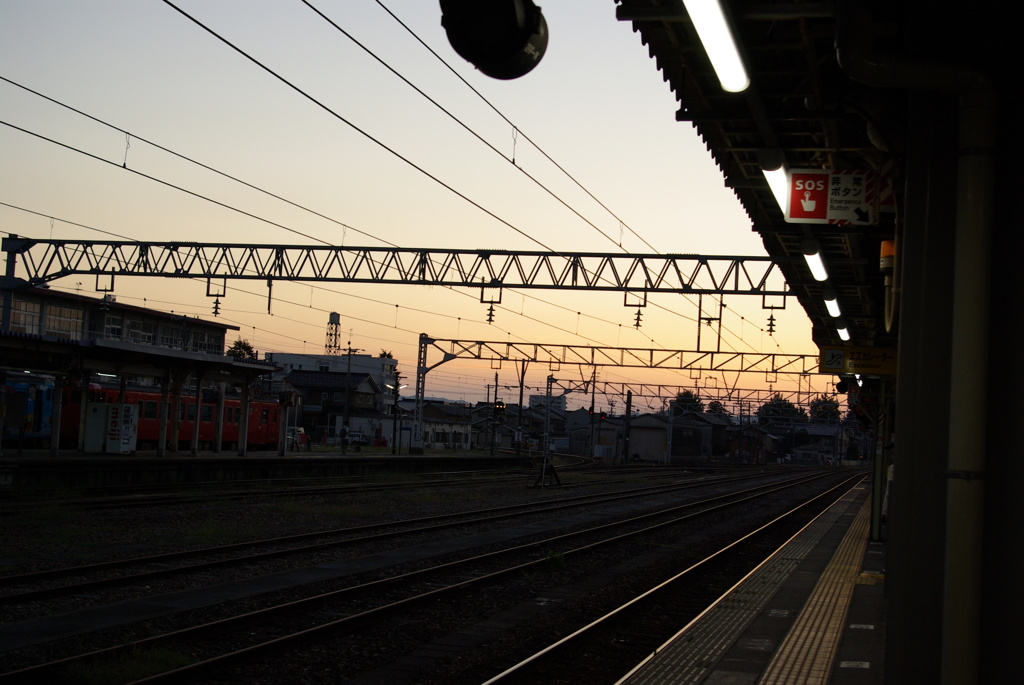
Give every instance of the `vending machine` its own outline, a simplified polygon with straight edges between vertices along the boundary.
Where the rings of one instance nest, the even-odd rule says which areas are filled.
[[[85,432],[83,450],[90,453],[131,454],[136,450],[138,427],[138,407],[133,404],[105,403],[89,403],[86,408]]]

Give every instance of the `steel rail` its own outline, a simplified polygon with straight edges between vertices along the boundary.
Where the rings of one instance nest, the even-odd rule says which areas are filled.
[[[0,596],[0,606],[36,601],[82,592],[87,592],[114,585],[129,585],[175,574],[202,572],[221,567],[239,565],[286,556],[315,552],[351,545],[362,544],[405,535],[412,535],[462,526],[473,525],[538,513],[546,513],[585,505],[609,503],[620,500],[737,481],[757,477],[762,474],[745,474],[714,479],[628,489],[614,492],[565,498],[545,505],[532,503],[429,516],[392,522],[312,532],[128,559],[121,559],[80,566],[47,570],[12,576],[0,577],[0,587],[21,586],[61,578],[155,564],[159,565],[210,555],[221,555],[262,546],[280,545],[342,535],[360,535],[355,537],[244,555],[203,561],[188,565],[169,567],[78,582],[74,584],[36,589]]]
[[[481,685],[497,685],[508,682],[531,682],[535,675],[532,671],[550,660],[557,658],[568,649],[585,641],[597,630],[608,626],[621,619],[624,613],[637,609],[645,603],[657,601],[657,597],[664,593],[674,592],[704,566],[730,551],[777,526],[817,502],[840,490],[845,494],[857,482],[863,479],[863,474],[852,477],[828,490],[786,512],[738,539],[731,542],[683,571],[642,593],[628,602],[562,638],[486,681]]]
[[[742,504],[828,475],[813,474],[798,477],[783,483],[773,483],[683,504],[654,512],[559,535],[511,548],[483,554],[306,598],[193,627],[2,674],[0,683],[35,683],[61,668],[95,658],[116,658],[162,645],[198,638],[264,622],[301,611],[311,611],[329,602],[351,596],[363,598],[369,589],[390,588],[412,579],[455,569],[604,531],[611,531],[678,512],[685,512],[668,520],[656,522],[638,530],[620,532],[560,553],[564,556],[583,553],[640,534],[656,531],[692,518]],[[321,624],[135,681],[139,684],[193,682],[199,676],[259,657],[274,651],[307,644],[309,640],[342,628],[350,628],[389,613],[469,586],[525,571],[549,561],[544,557],[490,572]]]

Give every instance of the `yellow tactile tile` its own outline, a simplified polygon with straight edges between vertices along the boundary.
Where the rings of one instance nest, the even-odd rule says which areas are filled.
[[[829,678],[854,587],[860,579],[862,562],[867,542],[867,533],[870,517],[870,507],[865,502],[812,593],[787,637],[780,646],[760,680],[758,685],[824,685]]]

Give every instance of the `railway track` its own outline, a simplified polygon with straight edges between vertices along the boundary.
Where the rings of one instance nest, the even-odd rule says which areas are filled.
[[[605,682],[617,682],[645,658],[654,653],[688,621],[686,617],[696,617],[705,607],[701,604],[696,605],[687,589],[736,566],[744,555],[762,556],[761,549],[773,550],[778,542],[790,539],[809,508],[816,512],[840,499],[850,489],[848,480],[782,513],[774,519],[744,535],[722,542],[718,548],[696,563],[565,636],[553,641],[526,658],[485,681],[482,685],[521,685],[541,682],[555,684],[588,681],[587,676],[575,667],[571,676],[567,673],[566,664],[583,665],[583,671],[602,674]],[[608,645],[618,645],[618,649],[609,650]]]
[[[77,488],[70,492],[62,490],[34,492],[29,495],[32,499],[10,499],[0,502],[0,516],[36,511],[57,505],[89,511],[171,505],[200,498],[209,503],[238,501],[253,497],[259,498],[310,496],[378,491],[395,488],[444,487],[470,482],[476,484],[513,482],[535,478],[536,468],[481,470],[428,473],[402,476],[402,480],[383,478],[378,474],[317,477],[276,478],[167,484],[143,484],[116,486],[96,486]],[[596,471],[591,459],[562,456],[560,465],[555,467],[560,473]],[[693,472],[693,469],[659,469],[658,478],[668,477],[675,472]],[[622,469],[621,472],[636,476],[636,469]],[[615,471],[606,467],[600,467],[603,474]]]
[[[403,481],[382,481],[379,476],[367,477],[354,476],[328,479],[342,481],[334,484],[314,483],[314,479],[298,479],[290,484],[282,484],[280,480],[195,483],[186,487],[157,485],[90,488],[73,497],[62,497],[56,492],[47,497],[30,501],[16,501],[0,504],[0,514],[14,514],[34,511],[58,505],[87,511],[172,505],[201,498],[206,503],[232,502],[254,498],[291,497],[370,492],[401,488],[444,487],[472,482],[477,484],[512,482],[529,477],[526,471],[495,475],[494,471],[475,471],[456,474],[426,474],[422,477]]]
[[[762,484],[727,494],[708,497],[617,520],[541,536],[521,544],[505,545],[497,550],[467,555],[468,547],[455,558],[436,558],[410,571],[398,564],[388,577],[349,584],[297,600],[279,601],[257,609],[105,648],[52,660],[0,675],[0,682],[42,682],[58,678],[66,682],[75,669],[100,667],[95,665],[136,660],[141,656],[167,650],[188,654],[192,663],[138,679],[142,682],[192,682],[209,674],[287,649],[294,649],[329,634],[352,634],[385,617],[401,616],[468,590],[518,582],[553,566],[594,555],[599,550],[625,544],[659,544],[657,540],[682,526],[690,530],[701,521],[723,516],[723,512],[767,503],[802,488],[818,487],[815,483],[836,478],[831,474],[813,474],[778,483]],[[645,496],[664,496],[668,490],[652,491]],[[240,646],[239,630],[248,636]],[[636,543],[641,538],[655,542]]]
[[[711,479],[627,489],[605,493],[568,497],[544,504],[528,503],[422,517],[391,522],[317,531],[217,546],[38,571],[24,574],[0,576],[0,598],[0,607],[39,601],[68,595],[90,593],[104,588],[137,586],[163,577],[192,573],[207,573],[215,569],[239,567],[267,560],[315,554],[361,545],[373,545],[384,541],[408,539],[452,529],[489,524],[525,516],[550,515],[584,507],[743,481],[757,476],[746,474]],[[59,584],[61,579],[75,579],[75,583]]]

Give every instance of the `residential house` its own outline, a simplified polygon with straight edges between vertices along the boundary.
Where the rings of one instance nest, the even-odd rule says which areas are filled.
[[[734,424],[728,415],[702,412],[684,412],[672,419],[671,456],[673,460],[693,461],[691,460],[708,461],[717,460],[728,451],[727,429]]]
[[[655,463],[665,463],[667,456],[667,430],[668,424],[667,417],[663,414],[645,414],[630,418],[630,435],[629,454],[625,454],[625,461],[630,462]]]
[[[349,373],[292,370],[283,380],[284,393],[295,391],[299,399],[297,406],[298,418],[289,423],[302,426],[315,442],[326,442],[340,435],[342,426],[348,425],[350,432],[361,432],[370,437],[371,441],[377,443],[386,438],[383,424],[387,415],[378,409],[381,388],[370,374],[362,373]]]
[[[423,405],[423,448],[428,449],[448,449],[455,450],[468,448],[471,443],[471,435],[472,427],[470,406],[463,403],[453,403],[442,401],[425,401]]]

